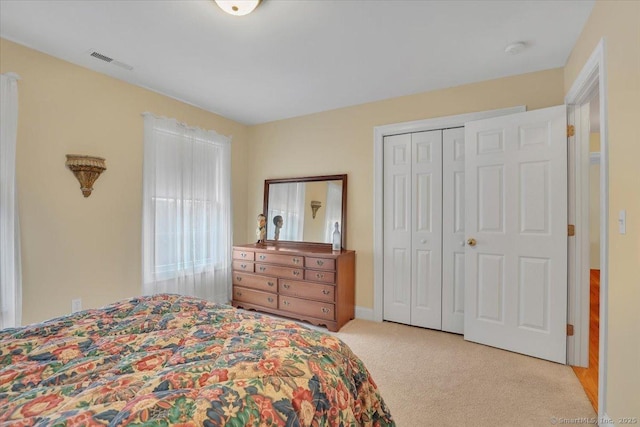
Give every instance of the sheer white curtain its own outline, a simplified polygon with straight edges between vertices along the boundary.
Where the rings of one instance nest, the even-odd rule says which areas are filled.
[[[0,329],[19,326],[21,322],[22,295],[21,284],[20,234],[18,212],[16,182],[16,153],[18,110],[18,102],[17,75],[10,73],[0,75]]]
[[[338,221],[341,234],[342,232],[342,183],[328,182],[327,189],[325,221],[325,242],[332,242],[333,233],[335,229],[334,225]]]
[[[273,218],[279,215],[283,217],[283,225],[280,231],[279,240],[292,241],[303,241],[304,221],[305,183],[279,183],[270,185],[267,218],[268,239],[274,239],[275,226],[273,222]]]
[[[143,215],[143,294],[149,294],[166,292],[199,297],[215,302],[226,303],[230,301],[231,280],[231,247],[232,237],[231,206],[230,139],[217,133],[187,126],[172,119],[160,118],[145,112],[144,119]]]

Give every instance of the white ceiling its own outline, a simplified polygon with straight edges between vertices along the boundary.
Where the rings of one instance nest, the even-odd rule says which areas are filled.
[[[594,4],[593,0],[528,1],[308,0],[264,0],[254,13],[243,17],[233,17],[222,12],[212,1],[88,0],[80,1],[0,0],[0,36],[68,61],[184,101],[245,124],[255,124],[384,99],[489,79],[564,66]],[[91,49],[133,66],[130,72],[91,57],[86,53]],[[504,53],[505,45],[515,41],[525,41],[529,46],[524,52],[510,57]]]

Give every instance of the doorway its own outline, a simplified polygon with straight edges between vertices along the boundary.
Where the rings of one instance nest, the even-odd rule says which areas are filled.
[[[588,238],[588,245],[583,245],[583,249],[588,253],[588,275],[584,276],[582,285],[585,289],[588,280],[589,307],[588,326],[588,361],[582,362],[581,366],[572,366],[574,372],[580,381],[595,411],[598,411],[599,336],[600,268],[600,228],[601,224],[600,211],[600,167],[600,105],[599,88],[596,84],[591,99],[580,108],[588,109],[589,124],[588,147],[589,158],[588,177],[582,174],[583,183],[589,188],[584,192],[589,200],[583,200],[584,211],[588,211]],[[586,144],[586,138],[581,142]],[[582,258],[587,260],[587,255]]]
[[[585,367],[589,366],[589,359],[590,287],[590,241],[584,238],[589,235],[589,222],[585,220],[583,212],[590,207],[581,200],[588,188],[590,127],[591,117],[591,102],[597,93],[597,108],[594,101],[593,112],[597,114],[599,133],[599,236],[599,284],[598,307],[597,413],[600,418],[607,416],[606,399],[607,392],[608,290],[608,235],[609,213],[608,194],[609,190],[608,175],[608,144],[606,53],[604,38],[600,40],[564,98],[569,110],[568,118],[569,124],[575,126],[575,144],[570,145],[570,159],[575,160],[569,162],[570,176],[580,178],[570,181],[570,189],[569,204],[570,218],[573,209],[576,229],[575,246],[569,245],[569,314],[568,323],[573,324],[576,334],[567,338],[568,364]],[[571,147],[582,148],[572,158]],[[583,113],[586,106],[588,113]]]

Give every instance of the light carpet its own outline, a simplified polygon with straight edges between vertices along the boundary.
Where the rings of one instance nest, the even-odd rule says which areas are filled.
[[[356,319],[348,323],[336,334],[364,361],[399,427],[440,426],[548,426],[556,424],[586,425],[590,419],[595,419],[596,415],[583,389],[570,367],[490,347],[468,342],[458,335],[386,322],[380,323]]]

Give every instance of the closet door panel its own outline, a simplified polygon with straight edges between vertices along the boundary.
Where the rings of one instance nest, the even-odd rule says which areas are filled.
[[[465,169],[464,165],[465,141],[464,128],[457,128],[443,130],[443,196],[442,201],[443,205],[442,300],[442,330],[462,334],[464,331],[465,235],[464,225],[465,221]]]
[[[412,230],[411,259],[411,325],[441,329],[441,302],[442,260],[441,256],[442,232],[442,212],[441,208],[442,192],[442,130],[411,133],[411,154],[412,164],[411,169],[412,185],[411,226]]]
[[[384,185],[383,189],[384,195],[384,231],[383,235],[384,243],[384,274],[383,299],[384,303],[383,314],[384,319],[407,324],[411,323],[411,277],[412,255],[412,217],[411,210],[412,202],[411,147],[411,134],[390,136],[384,138]]]

